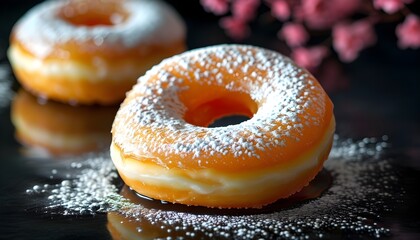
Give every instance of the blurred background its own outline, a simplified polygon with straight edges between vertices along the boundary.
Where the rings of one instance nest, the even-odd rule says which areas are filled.
[[[314,72],[333,100],[337,122],[337,132],[340,136],[358,139],[366,137],[379,137],[387,135],[390,143],[389,156],[402,179],[401,186],[407,192],[404,200],[395,211],[388,213],[385,221],[394,233],[394,239],[420,239],[420,216],[418,183],[420,178],[420,49],[399,49],[394,29],[402,21],[376,25],[374,29],[377,37],[377,43],[361,51],[359,57],[350,62],[342,62],[334,51]],[[22,193],[35,178],[30,168],[23,160],[25,156],[21,153],[21,144],[16,141],[15,129],[10,120],[10,106],[7,104],[0,108],[0,200],[1,208],[0,213],[1,223],[6,225],[1,227],[0,236],[15,231],[26,231],[21,228],[29,228],[31,234],[46,234],[47,227],[39,227],[47,220],[15,213],[23,200],[15,201],[14,197]],[[281,25],[279,21],[267,20],[266,13],[270,8],[262,6],[258,11],[260,17],[250,24],[251,34],[243,40],[235,40],[229,37],[219,24],[220,17],[206,11],[198,0],[187,1],[175,0],[167,0],[183,17],[187,25],[187,45],[189,49],[224,43],[242,43],[255,45],[275,50],[287,55],[291,53],[287,45],[276,36]],[[8,65],[6,54],[11,30],[15,22],[30,8],[41,1],[37,0],[3,0],[0,4],[0,64]],[[105,238],[109,237],[105,230],[97,227],[103,225],[104,219],[80,219],[78,223],[97,228],[83,237],[98,236]],[[12,92],[11,99],[19,91],[20,87],[13,77],[8,76]],[[414,13],[419,14],[419,1],[415,1],[409,7]],[[55,227],[68,227],[69,220],[55,222]],[[0,77],[8,75],[1,68]],[[72,229],[77,231],[76,224]]]

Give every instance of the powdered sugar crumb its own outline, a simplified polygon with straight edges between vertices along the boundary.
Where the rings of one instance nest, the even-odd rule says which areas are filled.
[[[193,239],[197,237],[204,239],[216,238],[221,239],[256,239],[261,238],[268,239],[272,238],[281,239],[334,238],[335,234],[347,234],[361,236],[379,237],[388,235],[390,230],[376,222],[383,211],[390,211],[393,204],[398,201],[399,195],[393,188],[397,186],[398,180],[389,162],[381,157],[388,146],[386,135],[382,139],[370,138],[359,140],[335,138],[331,156],[325,165],[325,169],[333,176],[333,185],[319,197],[311,201],[297,204],[288,208],[279,209],[275,211],[249,214],[244,209],[244,214],[211,214],[172,210],[168,204],[161,208],[156,208],[141,204],[136,204],[125,198],[118,193],[118,181],[115,169],[110,159],[103,156],[95,157],[90,156],[84,160],[73,162],[70,166],[73,172],[57,184],[47,185],[36,185],[27,190],[29,195],[41,194],[48,198],[47,205],[43,208],[46,212],[71,215],[79,215],[111,212],[125,216],[126,221],[122,222],[122,227],[128,222],[137,223],[139,232],[150,230],[149,234],[156,234],[155,237],[174,239],[181,237],[185,239]],[[58,176],[64,169],[53,169],[51,175]],[[142,229],[142,224],[147,224],[147,228]]]

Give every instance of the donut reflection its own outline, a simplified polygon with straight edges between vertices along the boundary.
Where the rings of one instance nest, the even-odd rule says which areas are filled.
[[[42,100],[34,96],[21,88],[12,101],[11,110],[11,120],[15,128],[15,135],[17,140],[22,144],[31,149],[39,149],[44,150],[51,155],[72,155],[101,150],[109,147],[111,140],[110,129],[118,107],[86,106],[73,106],[52,101]]]
[[[297,193],[286,199],[283,199],[260,209],[223,209],[188,206],[179,204],[165,203],[142,196],[133,191],[125,185],[119,193],[125,198],[136,205],[130,209],[126,209],[120,212],[110,212],[106,215],[108,220],[107,227],[113,239],[144,239],[169,238],[174,239],[183,238],[189,235],[199,239],[208,239],[209,235],[204,235],[202,232],[194,230],[194,226],[181,226],[176,225],[171,217],[184,215],[190,218],[200,220],[205,219],[209,220],[221,216],[235,216],[239,217],[266,214],[277,212],[294,207],[298,207],[306,202],[319,197],[332,185],[332,176],[328,171],[322,170],[310,184]]]

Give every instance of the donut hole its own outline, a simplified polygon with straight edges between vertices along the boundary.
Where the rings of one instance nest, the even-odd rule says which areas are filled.
[[[102,25],[105,26],[110,26],[122,23],[128,18],[128,12],[123,8],[121,0],[91,0],[87,1],[83,0],[69,0],[60,10],[58,14],[60,18],[69,23],[73,25],[80,26],[86,26],[90,27]]]
[[[236,125],[241,123],[250,119],[250,117],[243,115],[239,115],[235,114],[235,115],[224,116],[213,121],[208,127],[211,128],[222,127],[232,125]]]
[[[258,108],[256,103],[246,94],[233,92],[226,95],[204,101],[195,107],[187,106],[187,111],[184,116],[185,121],[196,126],[207,127],[218,127],[238,124],[253,117]]]

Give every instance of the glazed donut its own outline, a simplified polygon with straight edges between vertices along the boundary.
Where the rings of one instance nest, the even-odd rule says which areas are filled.
[[[137,192],[149,197],[175,203],[222,208],[258,208],[295,193],[308,184],[322,168],[331,148],[335,127],[332,102],[316,79],[307,71],[295,65],[290,59],[270,50],[246,45],[220,45],[193,50],[166,59],[139,78],[138,82],[128,94],[117,113],[112,129],[111,157],[123,181]],[[218,118],[234,114],[245,115],[251,119],[235,125],[211,128],[206,127]]]
[[[41,101],[37,98],[23,89],[20,89],[13,99],[11,106],[11,120],[15,128],[15,135],[17,140],[29,150],[42,150],[34,152],[46,153],[47,156],[52,156],[75,155],[88,152],[103,150],[108,147],[111,141],[111,136],[110,131],[114,117],[118,109],[116,106],[73,106],[53,101]]]
[[[181,52],[185,50],[185,25],[181,18],[169,5],[157,0],[91,0],[87,1],[79,0],[55,0],[41,3],[30,10],[20,19],[12,30],[10,47],[8,51],[8,56],[12,67],[19,82],[31,92],[43,97],[65,102],[73,102],[83,104],[112,104],[119,103],[124,99],[125,94],[145,71],[165,58]]]

